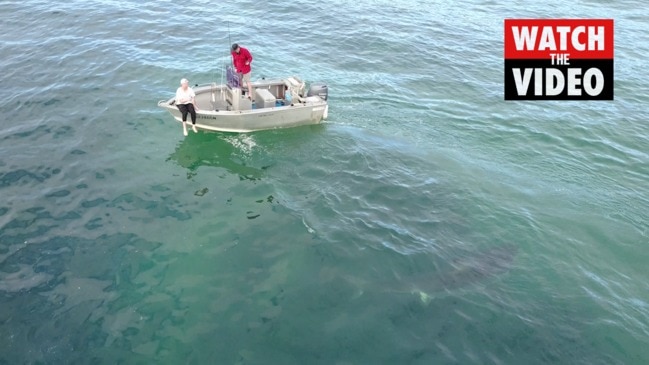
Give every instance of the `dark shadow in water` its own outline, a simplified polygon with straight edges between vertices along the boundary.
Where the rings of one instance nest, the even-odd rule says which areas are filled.
[[[520,308],[508,308],[506,302],[499,300],[506,292],[498,281],[510,278],[509,272],[517,269],[518,245],[505,243],[463,252],[451,260],[449,266],[438,272],[420,273],[390,281],[361,283],[336,274],[340,269],[333,266],[313,275],[302,275],[303,279],[273,295],[268,302],[282,308],[282,313],[261,326],[251,336],[251,341],[258,341],[253,355],[260,361],[282,356],[281,352],[293,354],[305,363],[320,363],[321,358],[338,359],[359,359],[360,363],[425,364],[440,363],[526,363],[615,364],[619,362],[582,337],[588,315],[575,310],[564,316],[563,330],[556,331],[557,326],[535,326],[517,315]],[[552,320],[544,308],[571,307],[574,303],[558,298],[548,298],[549,306],[545,303],[526,312]],[[317,337],[317,354],[312,350],[316,343],[311,336]],[[295,336],[300,331],[307,334],[300,337]],[[291,321],[283,322],[290,316]]]
[[[264,167],[259,168],[248,165],[250,157],[246,156],[246,152],[236,145],[237,137],[232,135],[216,133],[201,133],[196,134],[191,133],[180,142],[173,153],[168,157],[166,161],[173,161],[179,165],[189,170],[187,176],[189,180],[196,175],[198,169],[203,166],[216,167],[220,167],[237,176],[242,180],[251,180],[253,181],[261,179]],[[244,148],[254,149],[254,145],[244,145]],[[241,142],[242,145],[246,142]]]
[[[0,172],[0,188],[15,185],[23,185],[31,182],[42,183],[52,176],[60,173],[62,169],[43,166],[40,166],[35,169],[29,170],[22,168],[17,168],[14,170],[7,172]]]
[[[405,292],[419,295],[421,300],[426,303],[437,293],[450,291],[469,287],[506,273],[512,268],[519,248],[512,244],[500,244],[489,248],[466,253],[450,260],[450,266],[441,272],[427,273],[421,273],[410,276],[399,278],[399,280],[382,285],[383,289],[394,292]]]
[[[270,155],[274,149],[293,146],[297,144],[303,145],[314,138],[318,138],[324,130],[325,126],[321,125],[314,125],[294,128],[238,134],[234,133],[211,133],[205,132],[193,133],[189,129],[189,135],[181,140],[176,147],[175,151],[165,161],[172,161],[189,170],[187,176],[189,180],[196,175],[199,168],[204,166],[225,168],[228,172],[239,176],[240,180],[248,180],[253,181],[260,180],[265,174],[265,170],[271,167],[275,162],[275,156]]]

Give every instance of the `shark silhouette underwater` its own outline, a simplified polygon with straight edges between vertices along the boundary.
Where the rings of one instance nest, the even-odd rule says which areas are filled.
[[[354,281],[359,288],[371,288],[381,292],[411,294],[418,295],[423,303],[427,304],[435,297],[447,293],[471,287],[486,282],[510,271],[518,252],[517,246],[510,244],[502,244],[485,249],[467,253],[450,260],[449,264],[450,268],[432,272],[421,273],[413,275],[397,275],[394,279],[373,283]],[[361,289],[356,296],[361,296],[365,290]]]

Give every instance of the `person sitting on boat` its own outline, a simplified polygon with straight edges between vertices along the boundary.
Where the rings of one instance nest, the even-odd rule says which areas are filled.
[[[196,110],[197,109],[195,102],[195,94],[191,87],[189,87],[189,81],[183,77],[180,82],[180,87],[176,90],[175,104],[180,111],[182,115],[183,131],[184,135],[187,136],[186,121],[188,112],[191,116],[192,124],[192,128],[195,133],[197,133],[196,125]]]
[[[236,43],[232,45],[232,52],[233,64],[237,73],[241,75],[242,81],[242,86],[247,84],[249,95],[249,99],[253,100],[252,88],[251,79],[251,63],[253,59],[251,54],[245,47],[241,47]]]

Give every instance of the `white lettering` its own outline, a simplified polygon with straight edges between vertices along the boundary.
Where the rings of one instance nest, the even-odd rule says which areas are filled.
[[[543,51],[548,49],[556,52],[556,41],[555,43],[553,28],[549,26],[544,26],[538,48],[539,51]]]
[[[564,76],[562,72],[558,69],[552,68],[548,68],[546,71],[546,96],[554,96],[558,95],[563,91],[565,84]]]
[[[583,87],[587,94],[591,96],[595,96],[599,95],[602,91],[604,87],[604,77],[601,71],[597,68],[590,68],[585,72],[584,77],[584,81]],[[595,88],[592,87],[592,78],[595,77]]]
[[[566,26],[543,26],[540,33],[538,26],[512,26],[511,29],[517,51],[569,51],[569,41],[575,50],[580,51],[605,51],[605,40],[606,26],[578,26],[574,27]],[[538,46],[536,44],[538,36]]]
[[[585,33],[585,27],[583,26],[578,26],[573,30],[571,38],[573,47],[575,49],[578,51],[584,51],[585,49],[585,43],[580,43],[579,40],[579,35]]]
[[[534,96],[546,96],[550,97],[564,94],[569,97],[582,96],[582,90],[591,96],[597,96],[601,94],[604,88],[605,79],[601,70],[595,67],[589,69],[582,75],[582,68],[568,68],[564,69],[552,68],[512,68],[515,85],[517,90],[518,96],[527,96],[532,79],[534,77]]]
[[[533,26],[530,34],[530,27],[524,26],[520,30],[518,26],[512,27],[512,31],[517,51],[521,51],[525,48],[529,51],[534,50],[538,28],[538,26]]]
[[[513,68],[512,70],[516,86],[517,92],[519,96],[526,95],[532,75],[533,69],[528,68],[524,69],[523,75],[521,76],[521,68]]]
[[[539,96],[544,94],[543,93],[543,79],[542,77],[543,73],[543,69],[541,68],[536,68],[534,69],[535,83],[535,95]]]
[[[604,42],[604,36],[605,32],[603,26],[597,26],[597,32],[595,32],[595,27],[589,25],[588,30],[588,50],[595,50],[595,43],[597,43],[597,51],[603,51],[605,47]]]
[[[581,89],[577,88],[581,84],[581,80],[576,77],[581,75],[581,68],[570,68],[567,70],[568,76],[568,90],[567,92],[569,96],[577,96],[581,95]]]
[[[560,44],[559,48],[562,52],[567,50],[567,35],[570,31],[572,29],[568,26],[558,26],[556,29],[557,33],[559,33],[560,37]]]

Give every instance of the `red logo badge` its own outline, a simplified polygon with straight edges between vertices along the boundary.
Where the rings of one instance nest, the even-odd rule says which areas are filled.
[[[504,53],[505,59],[504,76],[505,100],[613,100],[614,90],[614,21],[610,19],[506,19],[504,23]]]

